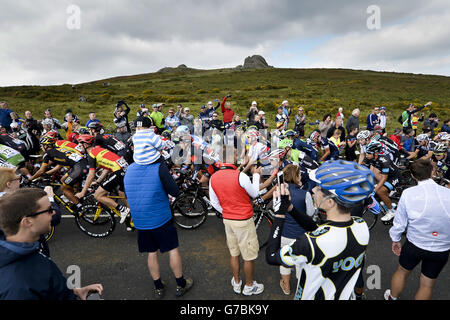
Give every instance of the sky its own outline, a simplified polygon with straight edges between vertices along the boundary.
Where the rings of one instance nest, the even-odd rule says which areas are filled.
[[[155,72],[164,67],[175,67],[181,64],[200,69],[230,68],[243,64],[247,56],[262,55],[271,66],[282,68],[340,68],[442,75],[450,76],[450,5],[448,0],[349,0],[345,1],[305,0],[132,0],[33,0],[0,0],[0,86],[76,84],[118,76]]]

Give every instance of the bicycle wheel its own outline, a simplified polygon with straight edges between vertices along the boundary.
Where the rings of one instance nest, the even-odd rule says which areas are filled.
[[[255,208],[253,216],[260,249],[267,245],[271,230],[273,224],[273,220],[270,216],[270,210],[264,209],[257,209]]]
[[[197,228],[205,222],[208,214],[206,203],[201,199],[197,197],[191,193],[183,193],[172,203],[171,207],[172,213],[175,223],[179,226],[184,229],[193,229]]]
[[[365,221],[367,225],[369,230],[372,230],[373,228],[376,224],[378,220],[378,214],[374,214],[370,212],[370,210],[366,207],[364,211],[363,212],[362,217]]]
[[[51,230],[47,233],[44,236],[46,242],[50,241],[50,240],[53,236],[55,231],[55,227],[53,226],[51,226]]]
[[[94,238],[101,238],[106,237],[112,234],[115,228],[116,222],[114,217],[114,213],[107,209],[102,206],[98,206],[95,204],[89,204],[84,206],[81,212],[75,218],[76,223],[79,229],[87,235]]]

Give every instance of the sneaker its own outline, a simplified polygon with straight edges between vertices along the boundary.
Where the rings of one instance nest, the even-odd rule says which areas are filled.
[[[160,300],[164,297],[165,291],[165,287],[164,287],[160,289],[154,289],[155,299]]]
[[[393,211],[388,211],[381,219],[381,221],[388,221],[392,220],[395,216],[395,212]]]
[[[253,286],[249,286],[245,285],[243,290],[242,293],[243,295],[248,296],[259,294],[263,292],[264,290],[264,286],[263,284],[259,284],[255,281],[253,281]]]
[[[119,210],[121,216],[120,223],[121,224],[123,224],[125,221],[127,217],[130,212],[130,209],[129,208],[125,206],[121,206],[121,208]]]
[[[391,296],[391,292],[390,289],[387,289],[384,294],[384,299],[387,300],[396,300],[399,298],[395,299]]]
[[[179,297],[183,296],[193,285],[193,280],[189,278],[185,278],[186,282],[186,283],[185,287],[183,287],[177,286],[176,292],[176,296]]]
[[[234,277],[232,277],[231,282],[231,283],[233,287],[234,292],[237,294],[241,294],[242,286],[242,278],[238,284],[235,283]]]

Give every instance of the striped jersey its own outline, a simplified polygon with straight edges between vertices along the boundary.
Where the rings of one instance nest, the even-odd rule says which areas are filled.
[[[155,134],[153,130],[148,129],[136,131],[132,139],[134,146],[134,153],[133,157],[135,162],[140,165],[146,165],[151,164],[158,160],[161,155],[159,151],[163,150],[164,145],[163,142],[159,136]]]

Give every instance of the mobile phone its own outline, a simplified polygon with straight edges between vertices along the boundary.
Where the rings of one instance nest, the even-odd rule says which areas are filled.
[[[93,291],[89,292],[86,298],[86,300],[101,300],[101,298],[100,294],[96,291]]]
[[[283,171],[279,171],[277,174],[277,182],[279,191],[281,192],[281,185],[284,184],[284,175]]]

